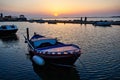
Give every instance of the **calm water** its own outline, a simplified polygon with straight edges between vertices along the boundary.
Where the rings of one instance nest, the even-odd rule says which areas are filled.
[[[0,22],[0,25],[7,24],[13,24],[17,25],[19,29],[15,36],[9,37],[0,37],[0,80],[120,80],[120,26],[114,25],[116,26],[112,25],[111,27],[94,27],[93,25],[89,24],[85,25],[75,24],[46,24],[48,23],[42,24],[37,23],[19,22]],[[83,53],[80,58],[76,61],[75,66],[75,68],[67,69],[60,68],[56,67],[51,67],[41,68],[32,63],[32,62],[29,57],[27,49],[27,45],[24,43],[24,39],[23,34],[25,34],[25,30],[28,26],[30,29],[30,33],[31,37],[34,31],[35,32],[42,34],[41,35],[47,36],[56,37],[62,42],[75,44],[81,47]]]

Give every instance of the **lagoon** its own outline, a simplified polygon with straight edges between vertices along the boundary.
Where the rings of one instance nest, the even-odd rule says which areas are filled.
[[[64,23],[50,24],[45,23],[43,24],[38,23],[20,22],[0,22],[0,25],[7,24],[12,24],[17,25],[19,29],[17,33],[12,38],[10,37],[0,37],[0,80],[102,80],[100,79],[109,80],[119,80],[120,78],[120,25],[113,25],[109,27],[104,27],[96,26],[96,27],[91,24],[85,24],[87,25],[81,24],[62,24]],[[83,53],[75,63],[75,67],[71,69],[64,69],[53,67],[42,69],[32,63],[28,54],[27,47],[27,46],[24,42],[24,37],[22,36],[26,34],[26,28],[30,28],[30,36],[32,36],[34,31],[42,35],[47,36],[55,37],[60,41],[66,43],[75,44],[82,48],[82,53]]]

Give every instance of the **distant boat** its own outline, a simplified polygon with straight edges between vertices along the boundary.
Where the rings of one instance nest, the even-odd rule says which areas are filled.
[[[111,26],[112,23],[108,21],[97,21],[92,25],[99,26]]]
[[[57,21],[55,20],[50,20],[49,19],[48,24],[57,24]]]
[[[35,22],[41,23],[45,23],[45,20],[41,19],[39,20],[38,20]]]
[[[35,21],[33,20],[29,20],[30,23],[33,23]]]
[[[17,26],[13,25],[1,25],[0,28],[0,35],[8,35],[15,34],[16,33],[18,29]]]
[[[49,38],[42,36],[38,34],[34,34],[31,39],[29,39],[24,36],[27,41],[30,54],[34,55],[33,56],[33,61],[37,64],[39,65],[50,64],[62,66],[63,65],[73,65],[77,59],[78,59],[81,54],[81,49],[77,46],[73,44],[65,44],[57,41],[57,39],[53,38]]]

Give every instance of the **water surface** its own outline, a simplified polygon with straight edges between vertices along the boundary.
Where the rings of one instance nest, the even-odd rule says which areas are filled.
[[[0,25],[7,24],[13,24],[17,25],[19,29],[16,35],[5,37],[0,37],[0,80],[58,80],[86,80],[107,80],[105,79],[112,80],[119,80],[120,78],[120,26],[116,25],[112,25],[111,27],[102,27],[96,26],[96,27],[90,24],[85,25],[77,24],[59,24],[61,23],[55,24],[46,24],[48,23],[42,24],[37,23],[21,22],[0,22]],[[49,36],[58,38],[59,41],[66,43],[75,44],[82,48],[82,53],[83,53],[75,63],[75,67],[70,69],[64,69],[53,67],[41,68],[32,63],[32,62],[29,57],[27,49],[27,45],[24,43],[24,39],[23,35],[25,35],[27,26],[30,30],[30,36],[32,36],[33,32],[36,32],[40,34],[45,36]]]

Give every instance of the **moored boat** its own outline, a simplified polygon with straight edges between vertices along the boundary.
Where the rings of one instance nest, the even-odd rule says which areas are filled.
[[[50,20],[46,22],[48,22],[48,24],[57,24],[57,21],[55,20]]]
[[[13,25],[1,25],[0,28],[0,35],[8,35],[15,34],[16,33],[18,29],[17,26]]]
[[[109,21],[97,21],[92,25],[99,26],[111,26],[112,23]]]
[[[43,36],[42,36],[38,34],[34,33],[34,34],[30,40],[29,37],[27,38],[24,36],[28,44],[28,46],[30,54],[32,54],[34,56],[40,56],[40,60],[38,57],[34,57],[34,59],[33,60],[40,65],[40,63],[43,64],[43,63],[47,64],[60,65],[73,65],[77,59],[78,59],[81,54],[81,49],[77,46],[73,44],[66,44],[59,42],[58,41],[56,38],[50,38]]]

